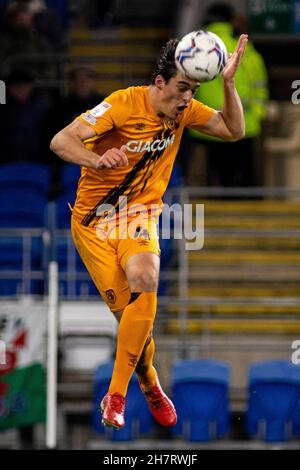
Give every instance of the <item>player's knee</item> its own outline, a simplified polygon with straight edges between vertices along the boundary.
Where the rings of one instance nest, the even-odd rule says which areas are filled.
[[[130,288],[132,292],[155,292],[157,289],[158,281],[158,277],[157,273],[155,269],[149,269],[146,271],[137,270],[131,277],[129,281]]]

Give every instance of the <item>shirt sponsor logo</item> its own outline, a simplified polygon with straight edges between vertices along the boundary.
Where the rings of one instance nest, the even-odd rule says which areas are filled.
[[[159,140],[161,139],[157,139],[152,142],[150,141],[144,141],[132,140],[126,143],[126,150],[130,152],[137,153],[147,151],[154,151],[158,150],[161,151],[165,149],[170,145],[174,143],[175,136],[174,134],[166,139]]]
[[[82,115],[82,119],[83,119],[89,123],[93,125],[97,124],[95,123],[97,122],[95,117],[94,117],[89,113],[84,113],[86,114]]]
[[[112,107],[112,105],[104,101],[98,105],[91,110],[90,113],[91,115],[95,117],[99,117],[105,113],[106,111]]]
[[[116,302],[116,295],[113,289],[109,289],[105,291],[106,296],[108,301],[113,304]]]

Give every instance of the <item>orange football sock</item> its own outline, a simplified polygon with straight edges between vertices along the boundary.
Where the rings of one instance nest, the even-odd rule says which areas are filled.
[[[155,385],[156,381],[156,375],[152,363],[155,350],[155,344],[152,335],[151,338],[147,340],[138,363],[135,370],[138,376],[139,381],[144,389],[150,386]]]
[[[132,375],[137,365],[145,345],[147,339],[152,329],[156,312],[157,298],[156,292],[144,292],[140,293],[132,293],[130,302],[126,307],[123,312],[119,327],[117,345],[117,350],[113,373],[109,389],[110,394],[117,392],[125,397],[127,392],[128,385]]]

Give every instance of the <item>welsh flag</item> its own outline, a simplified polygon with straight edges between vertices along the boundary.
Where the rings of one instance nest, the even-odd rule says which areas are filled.
[[[32,424],[45,421],[46,413],[46,392],[45,351],[46,320],[47,310],[45,303],[34,303],[24,302],[0,302],[0,338],[1,342],[0,361],[0,431],[13,427]]]

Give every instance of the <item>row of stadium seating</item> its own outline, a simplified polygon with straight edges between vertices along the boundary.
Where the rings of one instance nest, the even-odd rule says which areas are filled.
[[[45,233],[48,228],[48,198],[52,176],[50,168],[46,165],[30,163],[19,163],[2,165],[0,175],[0,252],[1,268],[0,295],[13,296],[19,294],[38,294],[42,295],[45,291],[45,274],[47,267],[47,255]],[[76,185],[80,171],[79,167],[69,165],[62,170],[61,181],[62,193],[56,204],[57,209],[56,226],[64,229],[70,227],[70,213],[67,202],[74,202],[76,191]],[[65,245],[61,259],[61,268],[63,272],[68,253]],[[79,256],[75,262],[80,264]],[[76,257],[75,249],[72,256]],[[85,270],[81,264],[81,271]],[[28,281],[24,286],[24,279]]]
[[[287,334],[299,332],[300,296],[298,285],[300,273],[299,249],[300,245],[299,219],[300,205],[298,199],[284,200],[201,200],[193,199],[193,203],[205,203],[205,241],[203,250],[187,252],[187,295],[192,302],[187,307],[188,318],[186,329],[188,333],[197,334],[208,330],[213,333],[262,333]],[[19,293],[42,294],[46,292],[46,277],[47,257],[44,232],[47,225],[48,192],[50,183],[50,171],[45,165],[24,164],[1,165],[0,184],[0,295],[15,295]],[[66,165],[61,172],[61,196],[55,201],[56,215],[54,219],[56,227],[55,233],[56,253],[59,264],[60,282],[60,294],[64,297],[86,298],[98,294],[75,249],[70,234],[70,213],[67,202],[74,204],[79,166]],[[164,314],[168,312],[167,332],[178,333],[182,325],[180,315],[182,310],[179,302],[164,308]],[[175,251],[169,240],[161,240],[161,269],[167,267]],[[159,294],[169,293],[175,300],[179,293],[179,284],[169,283],[162,277]],[[181,185],[180,175],[174,173],[171,185],[176,187]],[[8,229],[16,229],[18,235],[9,233]],[[31,267],[33,276],[28,275]]]
[[[250,200],[194,200],[194,203],[204,203],[205,211],[205,235],[204,248],[200,251],[188,251],[188,297],[196,300],[187,307],[188,313],[187,331],[194,335],[206,331],[218,333],[237,333],[286,334],[300,332],[300,294],[299,287],[300,265],[299,249],[300,245],[299,217],[300,209],[299,197],[269,199],[268,195],[264,199]],[[179,304],[169,308],[171,320],[168,324],[168,330],[176,334],[180,329],[180,320],[178,316],[180,309]],[[179,290],[175,284],[171,291],[172,296],[178,295]]]
[[[23,163],[2,165],[0,175],[0,295],[7,296],[14,296],[20,294],[31,294],[42,295],[46,292],[47,252],[47,237],[45,237],[45,229],[54,233],[55,253],[59,265],[60,281],[60,294],[64,296],[85,298],[98,295],[98,293],[73,245],[70,230],[70,214],[69,204],[74,205],[78,180],[80,176],[80,167],[76,165],[66,165],[62,168],[60,184],[61,194],[50,206],[48,196],[50,189],[52,175],[49,167],[43,164]],[[163,270],[172,256],[172,248],[170,240],[163,240],[161,264]],[[172,180],[174,184],[180,184],[180,176],[175,172]],[[165,286],[162,280],[160,288],[160,293]]]
[[[0,181],[0,214],[1,212],[0,225],[1,228],[41,228],[47,226],[47,207],[51,181],[51,170],[49,166],[43,164],[31,163],[1,164]],[[61,175],[61,184],[62,192],[61,196],[57,201],[58,214],[57,221],[58,228],[65,228],[70,226],[70,220],[67,202],[74,202],[76,193],[77,182],[80,175],[80,167],[75,165],[67,165],[63,167]]]
[[[121,89],[132,85],[148,83],[157,52],[163,43],[167,40],[170,30],[166,28],[139,28],[113,27],[113,28],[102,30],[93,30],[73,28],[69,31],[69,35],[70,44],[68,52],[69,63],[74,64],[92,66],[97,75],[97,88],[104,96],[108,95],[117,89]]]
[[[227,362],[212,360],[196,359],[179,361],[173,364],[171,379],[171,392],[178,416],[178,422],[172,430],[173,436],[193,442],[205,442],[230,436],[230,414],[229,397],[230,369]],[[283,360],[271,360],[253,363],[249,366],[248,385],[248,402],[246,416],[246,431],[249,437],[264,440],[268,442],[278,442],[287,441],[300,436],[300,369],[289,361]],[[129,386],[125,415],[126,427],[116,432],[109,428],[103,428],[99,415],[99,404],[106,392],[110,381],[114,362],[109,362],[100,365],[97,369],[94,378],[94,400],[93,423],[95,430],[109,439],[117,441],[126,441],[149,435],[153,429],[154,424],[146,403],[139,387],[137,377],[133,376]]]

